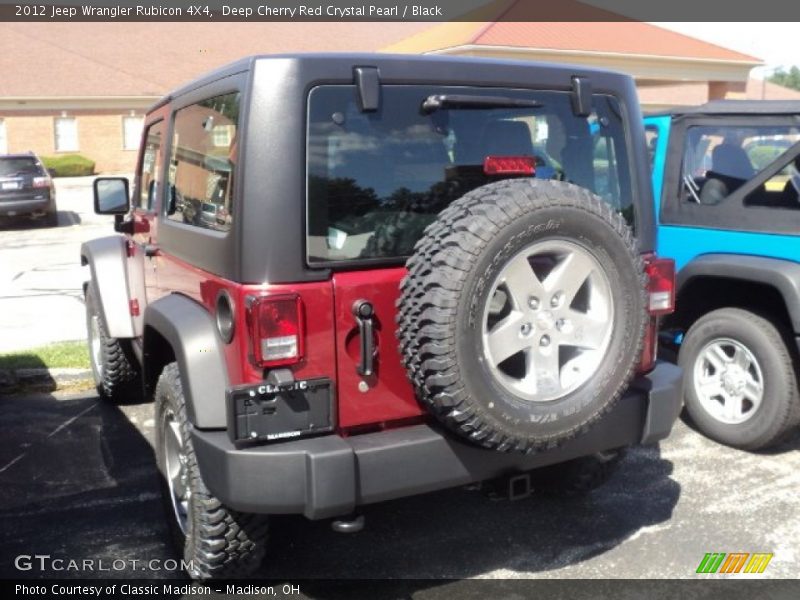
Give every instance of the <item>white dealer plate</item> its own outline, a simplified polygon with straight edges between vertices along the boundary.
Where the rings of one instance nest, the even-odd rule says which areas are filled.
[[[19,189],[20,185],[18,182],[3,182],[1,186],[2,190],[14,190]]]

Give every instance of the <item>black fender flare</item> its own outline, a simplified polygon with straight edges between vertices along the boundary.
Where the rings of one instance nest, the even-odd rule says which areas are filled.
[[[800,332],[800,264],[791,261],[773,258],[746,255],[724,254],[707,254],[694,259],[681,269],[677,277],[678,293],[694,279],[699,277],[722,278],[752,282],[768,285],[776,289],[783,298],[795,332]]]
[[[144,317],[143,364],[145,381],[154,381],[158,374],[147,370],[162,367],[154,358],[158,353],[157,345],[160,341],[155,333],[164,338],[171,347],[181,374],[181,381],[186,402],[188,420],[199,429],[223,429],[227,427],[226,412],[226,393],[229,383],[222,342],[217,333],[215,324],[207,309],[192,299],[179,294],[171,294],[148,304]]]

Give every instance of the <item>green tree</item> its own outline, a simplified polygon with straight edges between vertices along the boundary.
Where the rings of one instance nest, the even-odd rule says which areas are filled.
[[[772,75],[768,77],[768,81],[791,89],[800,90],[800,69],[796,65],[787,70],[783,68],[778,68]]]

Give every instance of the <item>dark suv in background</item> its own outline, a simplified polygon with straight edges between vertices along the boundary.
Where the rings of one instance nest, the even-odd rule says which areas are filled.
[[[45,225],[54,227],[58,224],[55,189],[52,179],[39,158],[33,153],[0,155],[0,218],[34,217],[43,218]]]

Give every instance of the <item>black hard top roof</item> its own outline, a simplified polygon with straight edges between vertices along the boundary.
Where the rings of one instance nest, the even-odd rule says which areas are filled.
[[[774,100],[714,100],[698,106],[686,107],[678,107],[649,113],[645,116],[712,115],[786,114],[800,114],[800,101]]]
[[[258,55],[247,56],[206,73],[168,93],[151,107],[148,112],[153,110],[184,94],[215,80],[251,69],[255,61],[281,59],[289,59],[306,63],[310,62],[325,63],[332,66],[336,64],[359,65],[363,64],[381,66],[407,64],[412,74],[414,63],[422,62],[436,64],[441,67],[443,75],[449,72],[460,71],[473,73],[476,67],[487,69],[504,66],[512,68],[537,69],[578,73],[587,76],[610,76],[616,78],[628,78],[620,72],[607,69],[563,63],[552,63],[478,57],[377,53],[290,53],[286,54]]]

